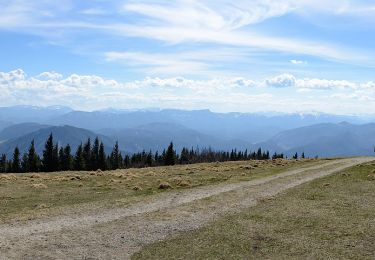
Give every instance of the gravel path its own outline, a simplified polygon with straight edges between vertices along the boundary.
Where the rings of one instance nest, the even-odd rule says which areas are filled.
[[[127,208],[120,208],[94,213],[89,213],[84,210],[74,215],[70,214],[30,221],[22,224],[17,223],[0,225],[0,259],[127,259],[145,245],[175,235],[180,232],[199,228],[224,215],[238,212],[246,208],[256,205],[258,201],[273,196],[288,189],[309,181],[340,171],[346,168],[373,160],[373,158],[362,157],[329,161],[316,166],[287,171],[279,174],[250,181],[230,184],[223,184],[180,191],[171,191],[152,198],[146,202],[139,203]]]

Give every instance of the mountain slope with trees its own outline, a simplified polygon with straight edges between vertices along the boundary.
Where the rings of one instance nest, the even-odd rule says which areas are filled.
[[[65,146],[68,144],[70,144],[72,150],[76,150],[78,146],[89,138],[93,141],[98,135],[105,145],[105,150],[109,153],[115,143],[112,139],[102,135],[99,135],[91,131],[84,129],[68,126],[54,126],[52,127],[44,128],[17,138],[6,141],[0,144],[0,154],[5,154],[10,157],[14,152],[14,148],[17,147],[20,149],[21,154],[25,153],[29,148],[30,143],[33,139],[35,143],[35,148],[38,154],[41,154],[44,148],[45,142],[50,134],[52,133],[56,142],[57,142],[59,146]]]

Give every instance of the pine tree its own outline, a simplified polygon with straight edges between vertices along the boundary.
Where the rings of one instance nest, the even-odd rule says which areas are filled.
[[[40,159],[37,153],[36,153],[34,140],[32,140],[28,153],[28,171],[31,172],[38,172],[40,168]]]
[[[85,170],[86,166],[85,165],[85,160],[83,156],[83,152],[82,143],[78,146],[74,159],[74,170],[80,171]]]
[[[147,155],[146,159],[146,163],[148,167],[151,167],[153,163],[153,159],[152,152],[151,149]]]
[[[20,159],[20,152],[18,147],[17,146],[14,150],[12,164],[12,168],[11,166],[12,172],[17,173],[19,173],[21,171],[20,162],[21,164]]]
[[[53,171],[58,171],[59,169],[59,149],[58,144],[55,144],[53,148],[52,167],[52,171],[55,172]]]
[[[64,149],[63,154],[64,162],[63,160],[64,169],[62,170],[68,171],[73,170],[73,158],[71,154],[71,148],[69,144],[68,143]]]
[[[28,155],[29,154],[25,153],[24,154],[22,158],[21,164],[21,168],[20,172],[27,173],[25,172],[29,172],[28,156]]]
[[[92,170],[91,159],[91,141],[89,137],[87,141],[84,145],[83,150],[82,156],[83,155],[84,160],[85,170],[89,171]]]
[[[183,164],[187,164],[189,161],[189,152],[187,148],[183,148],[181,152],[180,163]]]
[[[100,138],[96,137],[91,151],[91,166],[92,170],[96,170],[99,169],[99,152],[100,146],[99,139]]]
[[[99,146],[98,157],[98,169],[102,170],[102,171],[106,170],[106,156],[104,148],[104,144],[101,142]]]
[[[121,157],[120,159],[121,153],[120,155],[119,149],[118,142],[116,142],[114,147],[113,148],[110,158],[111,169],[114,170],[119,169],[121,165],[122,161]],[[121,163],[120,161],[121,159]]]
[[[7,171],[7,158],[5,154],[2,154],[0,160],[0,173],[6,173]]]
[[[51,172],[55,170],[57,165],[55,165],[56,161],[55,162],[54,148],[53,137],[52,133],[51,133],[45,144],[45,147],[43,153],[43,160],[42,158],[43,170],[46,172]]]
[[[65,169],[64,151],[64,148],[62,147],[60,147],[58,154],[58,165],[59,171],[64,171]]]
[[[118,169],[122,169],[123,167],[123,157],[120,151],[117,161],[118,161]]]
[[[175,165],[176,161],[176,153],[174,149],[173,148],[173,142],[171,142],[167,149],[166,153],[165,154],[164,161],[164,165],[168,165],[167,166],[171,165]]]
[[[305,153],[303,152],[301,156],[302,159],[305,159]]]

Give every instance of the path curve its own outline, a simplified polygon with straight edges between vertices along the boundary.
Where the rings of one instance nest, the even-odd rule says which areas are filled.
[[[150,199],[146,202],[138,203],[129,207],[114,209],[93,213],[82,212],[74,215],[68,214],[49,218],[30,221],[21,225],[4,224],[0,226],[0,259],[126,259],[145,245],[177,234],[182,231],[199,228],[226,214],[238,212],[248,207],[256,205],[259,200],[276,195],[281,192],[306,182],[340,171],[349,167],[374,160],[370,157],[361,157],[328,161],[315,166],[286,171],[279,174],[244,182],[228,184],[221,184],[165,193]]]

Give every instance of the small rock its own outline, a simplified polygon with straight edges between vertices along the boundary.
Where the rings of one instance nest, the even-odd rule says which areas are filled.
[[[159,185],[159,189],[167,189],[171,188],[171,185],[169,183],[165,182],[166,183],[160,183]]]
[[[142,188],[138,186],[134,186],[132,189],[135,191],[141,191],[142,189]]]
[[[36,184],[32,184],[31,187],[37,189],[46,189],[47,187],[47,185],[40,183]]]

